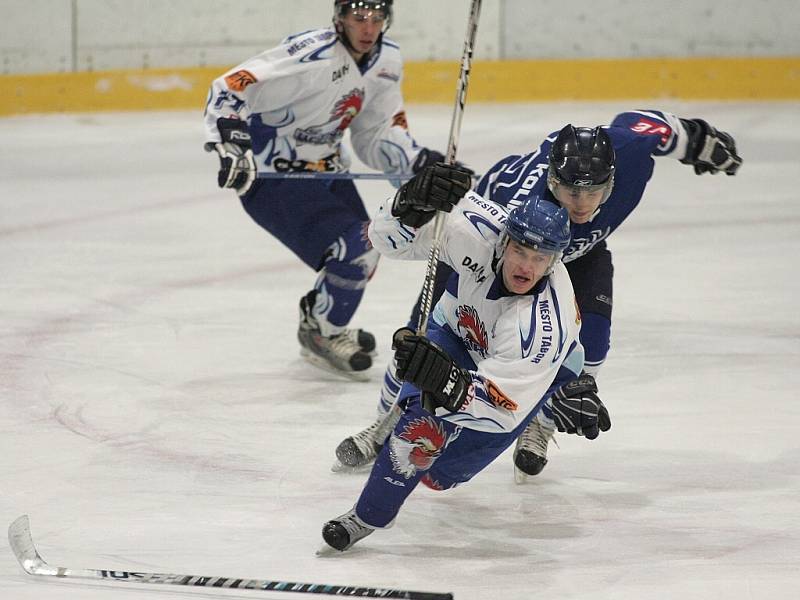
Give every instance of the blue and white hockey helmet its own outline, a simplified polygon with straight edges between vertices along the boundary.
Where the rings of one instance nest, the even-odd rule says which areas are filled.
[[[540,252],[560,256],[570,243],[571,237],[569,221],[569,215],[567,210],[537,195],[528,198],[519,206],[511,210],[506,221],[506,231],[507,237],[525,246],[536,250]]]

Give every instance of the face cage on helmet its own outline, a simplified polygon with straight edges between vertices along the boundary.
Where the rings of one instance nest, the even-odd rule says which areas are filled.
[[[347,2],[336,3],[334,14],[334,23],[338,22],[347,14],[348,10],[365,9],[371,12],[377,10],[383,12],[385,19],[382,31],[385,33],[390,27],[392,20],[392,8],[391,4],[387,4],[379,0],[351,0]]]
[[[572,190],[583,191],[591,193],[600,190],[604,191],[600,204],[605,203],[613,190],[614,180],[614,174],[613,170],[607,181],[600,184],[592,185],[574,185],[566,183],[561,179],[553,168],[549,168],[547,180],[548,188],[553,195],[557,199],[556,189],[560,186],[568,190]]]

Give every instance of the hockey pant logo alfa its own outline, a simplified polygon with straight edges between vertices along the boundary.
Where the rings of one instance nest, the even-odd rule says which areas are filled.
[[[449,435],[445,430],[442,424],[429,416],[415,418],[407,424],[400,433],[393,432],[389,441],[389,452],[394,472],[402,476],[406,479],[410,479],[416,475],[418,471],[428,471],[447,446],[457,435]]]

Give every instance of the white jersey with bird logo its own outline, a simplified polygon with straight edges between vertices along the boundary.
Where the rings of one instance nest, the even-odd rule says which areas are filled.
[[[436,415],[466,428],[499,433],[511,432],[556,388],[579,375],[583,367],[583,349],[579,341],[580,317],[569,275],[560,260],[551,274],[540,280],[529,294],[515,295],[505,291],[497,260],[499,242],[507,215],[506,209],[483,198],[474,192],[469,192],[447,217],[441,243],[440,259],[455,270],[443,295],[433,310],[432,319],[437,325],[447,328],[460,338],[477,368],[470,371],[473,382],[467,401],[460,411],[452,413],[438,407]],[[369,229],[370,240],[381,254],[395,258],[417,260],[427,260],[433,240],[433,221],[418,229],[405,226],[390,214],[393,200],[389,198],[380,208]]]
[[[220,141],[217,118],[238,118],[247,121],[259,172],[294,170],[342,171],[348,169],[350,161],[341,146],[344,135],[349,130],[353,148],[360,159],[372,168],[388,173],[407,173],[420,149],[408,132],[401,90],[403,65],[398,45],[384,36],[377,49],[364,64],[357,64],[331,27],[290,36],[279,45],[256,56],[231,69],[212,83],[207,102],[205,116],[206,134],[208,141]]]

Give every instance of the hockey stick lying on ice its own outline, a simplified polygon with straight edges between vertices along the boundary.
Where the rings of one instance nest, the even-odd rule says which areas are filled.
[[[453,600],[453,595],[449,593],[436,593],[384,588],[376,588],[323,584],[306,583],[210,576],[134,572],[114,570],[76,569],[51,566],[43,560],[35,547],[31,535],[28,515],[18,517],[9,527],[8,534],[11,548],[26,573],[37,576],[51,576],[62,578],[170,585],[206,588],[305,593],[339,596],[400,599],[413,600]]]

